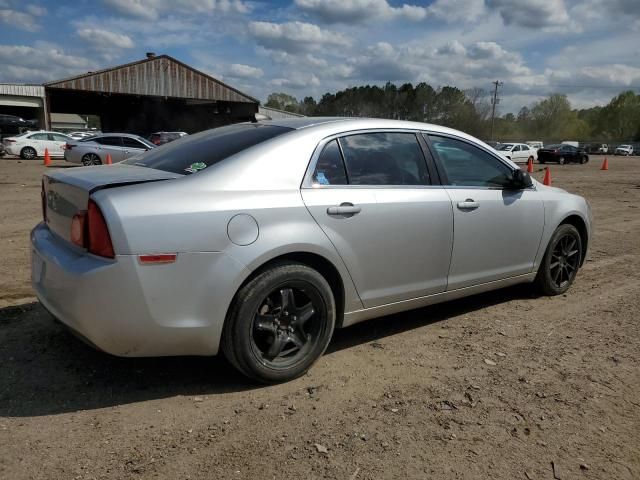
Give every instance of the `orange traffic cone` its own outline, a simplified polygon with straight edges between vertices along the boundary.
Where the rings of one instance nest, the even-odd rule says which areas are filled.
[[[534,171],[533,166],[533,159],[531,158],[529,158],[527,165],[527,171],[528,173],[532,173]]]
[[[608,170],[608,161],[606,157],[605,157],[601,167],[601,170]]]
[[[47,148],[45,148],[44,159],[44,165],[46,166],[50,166],[51,164],[51,158]]]
[[[543,180],[543,184],[547,186],[551,186],[552,181],[551,179],[551,175],[549,167],[546,167],[545,172],[544,178]]]
[[[108,165],[111,165],[112,163],[112,159],[110,154],[107,154],[106,161],[105,163]]]

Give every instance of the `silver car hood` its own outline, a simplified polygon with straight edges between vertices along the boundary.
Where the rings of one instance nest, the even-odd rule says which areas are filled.
[[[114,165],[105,165],[90,167],[71,168],[63,170],[59,170],[51,174],[47,174],[48,177],[55,181],[73,185],[89,192],[91,192],[102,187],[172,179],[184,177],[178,174],[155,169],[124,164],[116,164]]]

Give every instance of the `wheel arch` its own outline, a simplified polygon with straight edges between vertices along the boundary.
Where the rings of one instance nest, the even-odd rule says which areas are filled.
[[[325,257],[319,254],[306,251],[293,251],[278,255],[265,261],[256,268],[251,271],[237,289],[233,299],[229,305],[225,317],[225,325],[227,321],[229,313],[233,307],[238,293],[246,284],[258,275],[273,266],[288,262],[303,264],[319,272],[325,279],[329,285],[332,291],[336,305],[336,328],[341,328],[344,320],[345,300],[345,287],[344,282],[338,268],[329,260]]]
[[[562,220],[558,226],[565,224],[573,225],[578,231],[580,235],[581,241],[581,260],[580,267],[584,264],[586,255],[588,248],[589,236],[587,227],[586,223],[583,218],[576,214],[572,214]]]

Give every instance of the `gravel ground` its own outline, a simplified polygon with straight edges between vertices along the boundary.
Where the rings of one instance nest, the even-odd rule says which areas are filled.
[[[609,158],[610,171],[599,171],[602,157],[594,156],[588,165],[551,166],[554,185],[587,196],[595,215],[595,234],[587,261],[570,292],[554,298],[538,297],[522,286],[375,320],[337,332],[328,352],[305,377],[282,385],[266,387],[247,383],[221,358],[119,359],[94,351],[68,334],[36,303],[29,286],[28,231],[40,219],[39,178],[45,168],[38,162],[0,160],[0,238],[4,253],[0,261],[0,479],[181,478],[312,478],[363,479],[393,478],[476,479],[640,479],[640,210],[640,158]]]

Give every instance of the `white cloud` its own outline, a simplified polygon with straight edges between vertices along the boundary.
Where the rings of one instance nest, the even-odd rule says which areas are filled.
[[[34,16],[45,16],[47,13],[47,9],[44,7],[32,4],[26,7],[26,11],[30,14]]]
[[[39,44],[34,47],[22,45],[0,45],[0,63],[3,73],[3,80],[7,82],[41,82],[58,79],[96,69],[97,65],[92,61],[81,56],[68,54],[61,49],[49,44]]]
[[[167,14],[174,14],[178,12],[183,14],[187,13],[192,14],[209,14],[215,12],[244,14],[250,11],[249,5],[241,0],[102,0],[106,5],[112,8],[117,12],[128,16],[137,17],[153,20],[157,19]]]
[[[486,0],[487,7],[498,12],[506,25],[517,25],[529,28],[538,29],[542,27],[555,27],[569,24],[570,18],[564,0]]]
[[[258,44],[268,49],[289,52],[297,52],[307,50],[320,50],[333,47],[346,47],[350,45],[350,41],[347,37],[340,33],[328,30],[322,29],[316,25],[302,22],[274,23],[268,22],[251,22],[249,25],[249,32]]]
[[[117,33],[107,30],[96,28],[85,28],[77,30],[77,35],[95,49],[101,51],[107,51],[113,49],[126,49],[134,47],[134,43],[130,37],[124,34]]]
[[[231,64],[228,69],[227,74],[229,77],[238,78],[258,78],[263,77],[264,73],[262,69],[243,64]]]
[[[10,9],[0,9],[0,22],[12,27],[30,32],[34,32],[40,29],[40,26],[36,18],[32,14]]]

